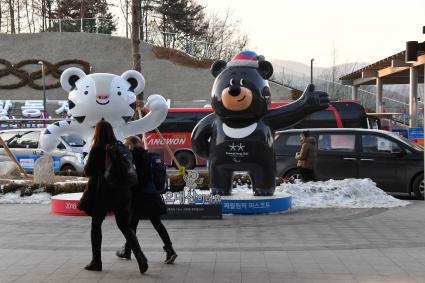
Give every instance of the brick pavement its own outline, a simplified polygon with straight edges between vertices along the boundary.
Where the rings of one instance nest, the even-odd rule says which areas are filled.
[[[223,220],[204,221],[194,220],[173,220],[165,221],[179,256],[174,265],[163,265],[164,255],[159,237],[148,222],[143,221],[138,230],[139,240],[149,260],[150,267],[146,275],[140,275],[135,260],[125,261],[116,258],[115,251],[123,244],[123,237],[116,227],[113,217],[108,217],[103,226],[103,272],[90,272],[83,269],[90,259],[90,218],[52,215],[49,205],[0,205],[0,282],[256,282],[391,282],[425,282],[425,201],[413,201],[412,205],[403,208],[383,209],[329,209],[299,210],[284,214],[247,216],[225,216]]]

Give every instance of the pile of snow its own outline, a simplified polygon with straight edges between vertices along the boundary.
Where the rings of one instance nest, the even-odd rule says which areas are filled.
[[[81,177],[77,177],[79,178],[67,180],[59,182],[56,182],[54,183],[55,185],[64,186],[68,184],[79,184],[86,183],[88,182],[88,178]]]
[[[51,195],[45,192],[35,193],[29,196],[25,196],[21,197],[21,193],[19,192],[13,192],[1,195],[0,196],[0,204],[49,204]]]
[[[375,183],[369,179],[347,179],[343,180],[332,180],[321,182],[311,182],[303,183],[298,181],[293,184],[284,182],[281,186],[277,187],[274,196],[283,196],[287,193],[292,195],[292,208],[297,209],[322,208],[385,208],[405,206],[411,203],[410,202],[398,199],[386,193],[377,187]],[[232,198],[249,199],[259,198],[254,196],[251,188],[245,185],[235,187],[232,191]]]
[[[283,184],[276,189],[276,193],[285,192],[292,195],[292,207],[295,208],[385,208],[405,206],[411,203],[410,202],[398,199],[386,193],[377,187],[375,183],[369,179],[347,179],[343,180],[331,180],[323,182],[310,182],[304,183],[298,182],[293,184],[287,183]]]

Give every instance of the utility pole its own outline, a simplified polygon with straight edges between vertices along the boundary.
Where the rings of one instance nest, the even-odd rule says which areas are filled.
[[[310,66],[311,64],[310,68],[311,67],[310,83],[313,84],[313,64],[314,58],[313,58],[310,60],[311,62]]]

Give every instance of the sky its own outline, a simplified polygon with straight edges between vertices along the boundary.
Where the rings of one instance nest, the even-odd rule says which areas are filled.
[[[267,60],[279,59],[296,61],[310,65],[310,59],[314,57],[314,65],[323,67],[332,66],[334,57],[337,64],[352,62],[363,63],[372,63],[404,50],[406,41],[425,41],[425,36],[422,32],[422,26],[425,26],[425,0],[310,0],[264,0],[260,1],[248,0],[197,0],[200,4],[205,5],[207,14],[217,12],[223,15],[229,8],[234,19],[240,19],[240,29],[250,37],[248,48],[264,55]]]

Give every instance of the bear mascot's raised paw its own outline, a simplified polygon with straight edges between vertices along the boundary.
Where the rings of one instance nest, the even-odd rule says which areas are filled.
[[[297,101],[281,107],[269,110],[268,105],[271,100],[271,96],[268,80],[273,73],[273,68],[270,62],[264,60],[264,56],[257,56],[254,52],[244,51],[238,54],[229,62],[218,60],[211,66],[211,73],[216,78],[213,85],[211,96],[214,113],[207,116],[198,123],[192,133],[192,146],[196,153],[203,158],[209,159],[209,173],[210,187],[213,194],[227,195],[231,194],[233,171],[248,171],[252,180],[255,195],[273,195],[275,188],[275,158],[273,132],[277,129],[289,127],[315,111],[327,108],[329,101],[327,93],[319,91],[314,91],[314,85],[309,85],[303,94]]]

